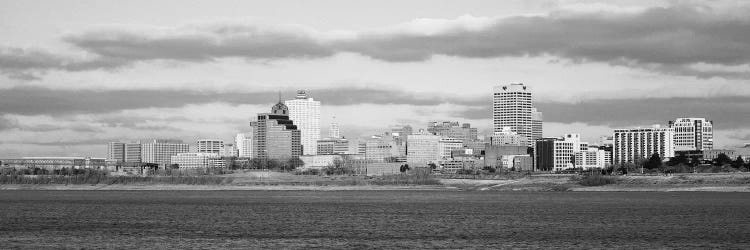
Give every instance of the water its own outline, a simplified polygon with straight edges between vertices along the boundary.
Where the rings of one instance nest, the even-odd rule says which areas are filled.
[[[219,248],[358,248],[646,248],[727,248],[750,249],[750,193],[657,193],[497,192],[399,191],[66,191],[0,191],[0,248]]]

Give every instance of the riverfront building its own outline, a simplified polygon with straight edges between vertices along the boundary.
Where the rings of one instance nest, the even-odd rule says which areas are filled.
[[[171,157],[171,164],[176,165],[181,169],[207,168],[218,167],[224,167],[225,165],[223,161],[218,154],[214,153],[180,153]]]
[[[670,157],[674,157],[675,153],[673,140],[674,136],[674,128],[662,128],[657,125],[650,128],[615,129],[613,137],[613,164],[632,162],[639,160],[646,160],[654,154],[659,154],[662,159]]]
[[[321,103],[308,96],[305,90],[299,90],[295,99],[285,101],[285,105],[288,107],[289,113],[289,118],[297,127],[301,134],[302,155],[317,155],[317,142],[320,138],[320,119]]]
[[[108,145],[108,150],[107,159],[116,162],[128,162],[137,163],[141,162],[141,145],[142,144],[138,143],[109,142]]]
[[[446,121],[440,122],[435,121],[428,123],[427,131],[434,134],[447,138],[455,138],[460,140],[463,142],[467,142],[476,141],[478,132],[477,128],[472,128],[470,124],[468,123],[459,124],[459,122],[454,122]]]
[[[580,149],[580,142],[577,147],[574,138],[566,136],[562,138],[543,138],[535,142],[535,155],[536,169],[543,171],[560,171],[574,167],[574,160],[576,148]]]
[[[532,129],[531,142],[533,145],[533,141],[540,139],[543,137],[543,114],[536,109],[538,108],[532,108],[531,115]]]
[[[669,121],[669,127],[674,130],[674,151],[694,151],[698,150],[703,151],[713,149],[713,122],[709,121],[704,118],[679,118],[674,121]]]
[[[180,140],[164,139],[154,139],[154,140],[141,144],[142,161],[146,163],[152,163],[162,165],[167,165],[171,163],[171,157],[180,153],[189,153],[189,145]]]
[[[257,121],[253,122],[254,130],[253,144],[255,150],[254,154],[255,158],[266,159],[278,159],[282,160],[294,157],[299,157],[302,153],[301,138],[301,134],[296,125],[290,120],[288,107],[284,103],[280,102],[273,106],[270,113],[262,113],[257,115]]]

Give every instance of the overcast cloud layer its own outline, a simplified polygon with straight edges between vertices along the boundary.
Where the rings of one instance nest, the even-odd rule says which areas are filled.
[[[409,62],[429,60],[434,54],[470,58],[517,57],[551,55],[570,60],[600,62],[671,74],[701,77],[720,77],[748,79],[750,58],[750,20],[748,7],[720,12],[706,6],[677,5],[669,7],[657,7],[638,12],[553,12],[546,15],[494,18],[466,16],[452,20],[422,19],[389,29],[371,31],[321,32],[299,25],[279,26],[222,22],[175,27],[143,27],[111,26],[65,36],[62,40],[81,50],[86,56],[76,59],[59,55],[40,49],[0,48],[0,69],[11,76],[32,79],[33,73],[51,69],[72,71],[119,67],[141,61],[166,60],[201,62],[237,57],[251,60],[306,59],[329,57],[337,53],[350,52],[389,62]],[[742,66],[738,69],[725,69],[720,67]],[[721,66],[709,69],[700,65]]]

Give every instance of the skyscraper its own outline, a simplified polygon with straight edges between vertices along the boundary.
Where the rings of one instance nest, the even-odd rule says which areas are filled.
[[[494,132],[502,132],[503,127],[510,127],[512,131],[523,137],[527,138],[530,146],[532,141],[532,95],[528,88],[522,83],[498,86],[494,87],[493,100],[493,128]]]
[[[532,141],[540,139],[543,137],[543,114],[537,110],[537,108],[532,107],[531,113],[532,131],[532,135],[531,137]]]
[[[703,118],[679,118],[674,121],[669,121],[669,127],[674,129],[674,142],[676,151],[688,151],[699,150],[701,151],[713,149],[713,127],[712,129],[713,122]]]
[[[320,138],[320,110],[321,106],[320,102],[315,100],[307,95],[305,90],[299,90],[295,99],[284,101],[289,110],[289,116],[301,133],[301,138],[302,150],[304,155],[317,155],[317,142]]]
[[[285,104],[280,101],[272,107],[271,113],[262,113],[257,115],[257,121],[253,122],[255,133],[253,138],[254,150],[254,157],[264,159],[287,159],[293,157],[300,157],[302,150],[300,132],[289,116],[289,109]]]
[[[639,160],[646,160],[654,154],[659,154],[662,159],[669,157],[674,157],[674,144],[673,140],[674,132],[674,128],[662,128],[657,125],[649,128],[615,129],[613,137],[614,142],[613,149],[613,163],[637,162]]]
[[[335,115],[334,117],[333,115],[332,120],[330,125],[329,136],[331,138],[340,138],[339,124],[337,123]]]
[[[139,143],[110,142],[108,145],[108,160],[114,160],[118,162],[141,162],[141,144]]]

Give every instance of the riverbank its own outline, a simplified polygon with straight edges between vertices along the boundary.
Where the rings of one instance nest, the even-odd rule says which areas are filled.
[[[468,179],[440,178],[429,181],[429,185],[419,184],[385,184],[381,181],[370,179],[360,176],[305,176],[273,172],[250,172],[210,177],[223,179],[217,182],[199,183],[165,183],[161,182],[100,184],[1,184],[0,190],[197,190],[246,190],[269,191],[273,190],[286,191],[339,191],[376,190],[391,191],[396,190],[493,191],[512,192],[516,191],[553,192],[571,191],[576,192],[750,192],[750,174],[744,173],[695,174],[679,174],[667,176],[645,176],[641,175],[615,176],[612,184],[596,186],[584,186],[579,183],[582,177],[574,175],[532,175],[503,179],[499,176],[494,179]]]

